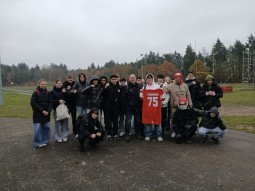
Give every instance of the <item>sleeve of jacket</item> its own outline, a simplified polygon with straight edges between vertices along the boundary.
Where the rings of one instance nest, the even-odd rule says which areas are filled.
[[[222,117],[218,117],[219,121],[219,127],[222,131],[223,130],[227,129],[226,125],[224,124],[222,119],[220,118]]]
[[[92,88],[90,85],[88,86],[83,90],[82,90],[81,94],[83,95],[88,94],[91,92]]]
[[[183,84],[185,85],[186,93],[186,94],[188,101],[190,107],[193,107],[193,103],[192,102],[191,97],[188,86],[186,85],[188,84]]]
[[[83,117],[83,118],[80,124],[79,131],[80,134],[85,137],[89,137],[91,134],[89,131],[89,126],[88,122],[87,117]]]
[[[215,97],[218,98],[222,98],[223,96],[223,92],[221,88],[219,88],[221,87],[217,85],[215,91]]]
[[[48,93],[49,106],[48,107],[48,112],[49,114],[52,110],[53,103],[52,98],[52,97],[51,93]]]
[[[101,133],[105,132],[105,130],[103,126],[99,120],[97,120],[97,125],[96,125],[99,130]]]
[[[30,104],[33,110],[40,111],[38,112],[43,112],[43,108],[38,105],[37,102],[37,95],[35,91],[34,91],[32,95],[30,100]]]
[[[59,99],[55,96],[54,95],[54,91],[49,92],[51,93],[52,98],[52,102],[53,104],[58,105],[59,103]]]

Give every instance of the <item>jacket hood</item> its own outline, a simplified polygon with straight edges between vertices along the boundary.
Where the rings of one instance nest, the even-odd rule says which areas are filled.
[[[147,78],[151,78],[152,76],[153,81],[151,85],[147,84],[147,81],[146,84],[146,89],[153,90],[158,89],[161,87],[159,85],[155,83],[153,74],[150,73],[146,75],[146,81],[147,79]]]
[[[208,113],[216,113],[216,115],[219,115],[219,112],[217,107],[212,107],[209,111],[208,109]]]
[[[97,113],[98,115],[99,112],[97,108],[93,107],[88,114],[88,117],[91,118],[92,118],[92,113]]]
[[[92,75],[90,79],[90,83],[91,85],[94,80],[98,80],[99,82],[99,78],[95,75]]]
[[[210,80],[208,79],[212,79],[214,82],[214,77],[212,75],[208,74],[206,77],[205,81]]]

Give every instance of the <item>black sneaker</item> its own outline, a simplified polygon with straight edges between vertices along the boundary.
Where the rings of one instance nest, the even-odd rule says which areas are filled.
[[[111,135],[107,135],[107,140],[112,140],[112,136]]]
[[[130,142],[130,136],[128,135],[126,135],[125,140],[126,142]]]
[[[137,140],[144,140],[144,137],[140,136],[142,135],[137,135]]]
[[[220,141],[218,140],[219,139],[212,136],[212,138],[211,138],[214,142],[216,144],[220,144]]]
[[[208,135],[205,136],[205,138],[204,136],[200,142],[201,143],[205,143],[207,141],[208,137]]]

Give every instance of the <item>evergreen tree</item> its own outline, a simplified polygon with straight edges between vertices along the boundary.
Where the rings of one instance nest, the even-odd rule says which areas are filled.
[[[188,74],[188,70],[189,68],[194,62],[196,58],[196,54],[192,48],[191,44],[187,46],[183,60],[183,66],[182,71],[184,75],[187,75]]]

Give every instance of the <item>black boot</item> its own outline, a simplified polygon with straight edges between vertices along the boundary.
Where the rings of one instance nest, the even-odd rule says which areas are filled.
[[[211,138],[214,142],[216,144],[220,144],[220,141],[218,140],[219,139],[212,136],[212,138]]]

